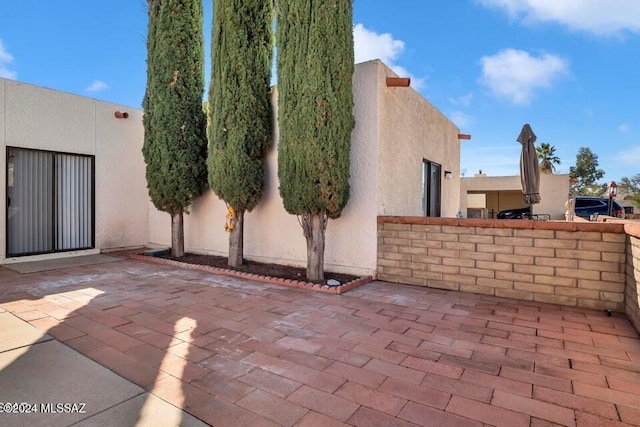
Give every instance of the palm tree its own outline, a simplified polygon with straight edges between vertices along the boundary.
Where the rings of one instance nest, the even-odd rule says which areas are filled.
[[[549,143],[541,143],[541,145],[536,148],[537,156],[540,162],[539,165],[540,172],[546,174],[551,174],[555,172],[556,168],[555,166],[561,163],[560,159],[555,154],[555,147],[550,145]]]

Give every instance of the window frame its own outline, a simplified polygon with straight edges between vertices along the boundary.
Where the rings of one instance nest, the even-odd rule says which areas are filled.
[[[13,146],[6,146],[5,155],[5,163],[6,167],[5,176],[5,251],[6,257],[16,258],[19,257],[86,250],[95,249],[96,245],[96,214],[95,187],[96,183],[95,174],[96,168],[95,155],[77,153],[61,151],[47,150]],[[11,151],[22,151],[42,153],[46,153],[52,155],[52,164],[50,180],[52,205],[51,222],[52,243],[50,250],[19,253],[10,253],[10,247],[9,234],[10,230],[9,225],[9,164]],[[56,164],[58,155],[81,157],[90,160],[89,185],[89,205],[91,212],[89,221],[90,233],[89,239],[91,245],[64,249],[58,249],[58,237],[56,231],[58,216],[58,205],[60,201],[57,192]]]
[[[442,189],[443,169],[442,164],[423,158],[422,167],[422,184],[423,188],[422,195],[422,209],[424,217],[441,217],[442,213]],[[437,176],[437,182],[433,184],[431,181],[433,176]],[[432,206],[432,202],[434,201],[434,196],[436,206]],[[437,194],[433,194],[434,190]]]

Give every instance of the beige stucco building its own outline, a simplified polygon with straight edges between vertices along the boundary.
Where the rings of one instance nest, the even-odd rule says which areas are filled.
[[[41,152],[54,164],[49,180],[54,192],[50,218],[44,227],[34,226],[34,218],[15,223],[20,207],[17,198],[0,216],[0,263],[34,259],[29,253],[53,252],[35,257],[66,255],[95,251],[138,246],[168,246],[170,242],[170,216],[157,211],[148,198],[144,176],[145,168],[141,152],[143,137],[141,111],[7,80],[0,79],[0,148],[12,161],[9,182],[5,182],[8,168],[3,161],[0,171],[0,196],[7,201],[7,190],[25,198],[28,191],[20,188],[39,184],[23,178],[18,179],[17,170],[31,167],[40,170]],[[397,77],[386,65],[376,60],[356,65],[354,80],[355,128],[352,134],[350,199],[340,218],[328,223],[324,266],[327,270],[360,274],[376,272],[377,215],[456,216],[460,201],[459,176],[460,145],[456,126],[411,87],[387,87],[387,77]],[[275,125],[274,142],[266,157],[266,188],[261,203],[246,216],[244,254],[249,259],[303,266],[306,262],[306,243],[296,217],[285,212],[278,190],[277,163],[278,130]],[[228,236],[224,229],[226,205],[209,191],[194,203],[185,219],[185,245],[187,251],[223,255],[227,254]],[[51,242],[37,242],[54,245],[48,250],[30,248],[28,233],[52,230]],[[115,119],[115,111],[128,111],[128,119]],[[274,87],[273,102],[277,109],[277,91]],[[71,179],[80,182],[80,186],[67,185]],[[58,245],[70,233],[67,244]]]
[[[498,211],[526,207],[523,198],[521,180],[520,176],[483,176],[463,177],[460,184],[461,190],[460,206],[464,216],[469,217],[495,218]],[[566,205],[569,195],[569,174],[540,174],[540,188],[541,202],[532,206],[532,214],[548,214],[552,220],[565,220]]]
[[[100,101],[0,78],[0,196],[5,208],[0,210],[0,263],[74,255],[121,247],[144,246],[148,236],[148,198],[146,194],[145,170],[141,152],[143,133],[141,111]],[[128,112],[128,119],[116,119],[115,111]]]

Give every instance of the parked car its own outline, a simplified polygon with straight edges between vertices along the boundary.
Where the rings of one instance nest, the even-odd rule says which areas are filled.
[[[529,207],[514,209],[505,210],[498,212],[497,217],[499,219],[532,219],[532,213],[530,205]]]
[[[578,196],[575,203],[575,214],[578,216],[589,219],[593,214],[602,215],[608,215],[608,207],[609,199],[600,197]],[[613,216],[620,217],[624,217],[624,208],[614,200],[613,203]]]

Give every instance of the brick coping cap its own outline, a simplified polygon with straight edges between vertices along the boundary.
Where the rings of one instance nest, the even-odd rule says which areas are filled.
[[[633,237],[640,238],[640,223],[627,223],[624,226],[625,233]]]
[[[545,221],[519,220],[483,219],[465,218],[446,218],[424,217],[396,216],[378,216],[377,221],[380,224],[386,224],[436,225],[443,226],[466,227],[499,228],[573,231],[596,232],[621,233],[625,232],[636,237],[640,237],[640,224],[605,223],[583,222]]]

